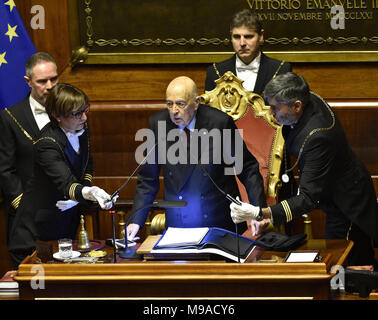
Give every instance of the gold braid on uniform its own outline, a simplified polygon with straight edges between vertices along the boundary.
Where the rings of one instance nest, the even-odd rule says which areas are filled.
[[[291,210],[289,205],[287,201],[285,200],[281,202],[281,206],[282,205],[286,215],[286,222],[290,222],[293,218]]]
[[[8,108],[3,109],[6,111],[16,124],[24,134],[27,138],[29,140],[33,143],[34,143],[34,139],[32,137],[23,127],[16,118],[9,110]],[[14,199],[11,203],[11,206],[15,209],[17,209],[20,203],[23,193],[22,193]]]
[[[20,203],[22,195],[24,194],[22,193],[12,201],[11,204],[14,209],[17,209]]]
[[[75,193],[76,187],[80,185],[79,183],[74,183],[70,186],[69,191],[69,196],[71,200],[77,201],[75,197]]]
[[[215,61],[213,64],[213,67],[215,71],[219,78],[221,77],[219,70],[218,70]]]
[[[34,142],[34,144],[36,144],[41,141],[44,140],[49,140],[55,143],[59,148],[64,158],[65,158],[65,154],[60,145],[54,138],[50,137],[41,137],[41,138]],[[71,200],[78,201],[75,197],[75,193],[76,187],[80,185],[79,183],[74,183],[70,186],[69,191],[69,197]],[[90,176],[90,182],[92,177],[90,174],[86,174],[86,176],[88,175],[87,179],[88,181]]]
[[[284,65],[285,61],[283,61],[285,60],[281,61],[281,63],[277,69],[273,77],[273,80],[275,78],[283,65]]]
[[[335,121],[335,116],[333,112],[327,102],[321,97],[315,93],[311,91],[310,90],[310,94],[312,94],[320,99],[328,110],[332,119],[332,120],[331,124],[327,127],[316,128],[311,131],[305,138],[302,144],[297,157],[296,161],[293,166],[289,169],[285,169],[285,174],[286,174],[294,169],[297,165],[298,164],[302,154],[305,146],[309,139],[312,135],[318,132],[331,130],[335,125],[336,119]],[[286,215],[287,222],[291,221],[293,218],[290,206],[286,200],[285,200],[281,202]],[[284,160],[286,165],[286,156]],[[284,155],[286,155],[287,154],[285,152]]]
[[[278,67],[274,75],[273,76],[273,80],[276,77],[282,67],[285,63],[285,61],[283,60]],[[215,71],[219,78],[221,77],[219,70],[217,68],[216,63],[213,63],[213,67]]]
[[[88,181],[91,182],[92,182],[92,180],[93,176],[91,174],[87,173],[85,174],[83,179]]]
[[[34,143],[35,142],[31,136],[22,126],[18,121],[8,109],[8,108],[3,109],[7,112],[17,125],[20,129],[30,141]]]

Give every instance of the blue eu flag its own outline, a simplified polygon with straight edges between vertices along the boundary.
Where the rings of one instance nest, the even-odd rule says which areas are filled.
[[[9,107],[25,98],[30,89],[24,79],[25,71],[25,64],[29,57],[37,52],[27,32],[19,15],[13,0],[0,0],[0,109],[4,109],[5,107]]]

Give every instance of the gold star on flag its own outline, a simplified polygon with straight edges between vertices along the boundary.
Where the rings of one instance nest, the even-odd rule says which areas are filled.
[[[17,26],[17,25],[13,27],[11,27],[8,23],[8,31],[4,34],[8,36],[9,36],[10,42],[12,41],[13,37],[19,37],[15,30],[16,30]]]
[[[13,8],[16,6],[14,2],[14,0],[10,0],[5,3],[4,4],[9,6],[10,8],[10,12],[12,12]]]
[[[7,60],[6,62],[5,57],[6,52],[5,52],[1,54],[0,55],[0,67],[1,67],[3,63],[7,64]]]

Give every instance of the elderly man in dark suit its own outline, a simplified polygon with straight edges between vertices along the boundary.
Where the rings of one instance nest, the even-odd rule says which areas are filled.
[[[27,183],[31,177],[33,170],[33,144],[40,135],[40,131],[50,120],[46,112],[44,106],[48,93],[58,82],[57,66],[53,58],[45,52],[40,52],[31,56],[26,63],[26,71],[25,80],[31,88],[30,94],[23,100],[15,105],[0,111],[0,124],[1,128],[0,143],[0,185],[4,194],[7,217],[7,241],[9,241],[9,234],[15,214],[20,202]]]
[[[327,103],[319,96],[311,92],[305,80],[300,76],[290,72],[276,77],[267,84],[264,92],[264,96],[271,108],[271,112],[279,124],[283,125],[283,132],[286,147],[289,153],[297,159],[296,163],[285,171],[293,170],[298,164],[299,174],[299,190],[298,194],[273,206],[261,209],[249,204],[231,205],[233,220],[239,222],[251,219],[271,219],[275,226],[290,221],[295,217],[317,208],[322,209],[326,214],[326,238],[330,239],[339,238],[347,238],[354,241],[354,245],[348,258],[350,265],[377,265],[374,259],[373,240],[378,240],[378,206],[375,192],[371,176],[363,164],[352,151],[348,143],[344,132],[337,118]]]
[[[262,177],[259,172],[259,164],[246,147],[232,118],[223,112],[208,106],[200,104],[200,98],[197,94],[197,89],[193,80],[187,77],[178,77],[169,84],[166,91],[166,98],[167,108],[153,115],[149,122],[149,129],[156,142],[153,159],[142,166],[138,179],[133,208],[135,215],[127,229],[129,237],[133,238],[140,228],[144,225],[148,212],[148,208],[137,212],[140,208],[153,202],[159,189],[159,171],[163,169],[164,181],[164,199],[172,201],[179,200],[187,200],[187,206],[183,208],[166,208],[166,227],[219,227],[234,231],[235,227],[229,215],[229,201],[217,188],[214,183],[226,193],[234,197],[239,194],[234,172],[246,187],[251,203],[264,206],[266,202]],[[177,164],[176,151],[183,151],[184,155]],[[241,233],[247,229],[244,222],[238,229]],[[188,150],[187,136],[185,132],[189,135],[190,141]],[[214,137],[206,140],[210,135]]]
[[[291,71],[291,65],[282,61],[271,58],[261,52],[260,47],[264,39],[264,32],[261,23],[255,14],[250,9],[245,9],[235,14],[232,20],[230,27],[231,40],[235,53],[231,58],[221,62],[215,63],[208,67],[204,90],[209,91],[215,88],[215,81],[228,71],[230,71],[243,81],[244,88],[255,93],[260,95],[264,89],[265,85],[276,75]]]

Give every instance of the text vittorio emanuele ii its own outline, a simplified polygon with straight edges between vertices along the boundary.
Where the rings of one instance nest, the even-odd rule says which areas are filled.
[[[249,7],[260,12],[257,13],[260,20],[328,20],[333,18],[334,14],[331,13],[331,8],[335,6],[343,6],[345,11],[345,20],[370,20],[374,18],[374,9],[378,8],[378,0],[247,0]],[[289,12],[286,10],[294,10],[294,12]]]

